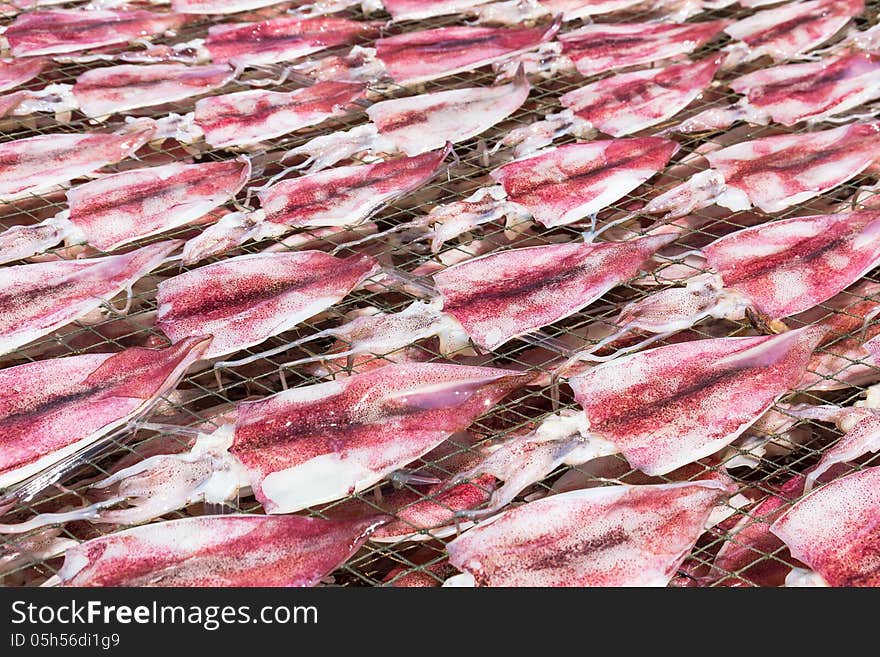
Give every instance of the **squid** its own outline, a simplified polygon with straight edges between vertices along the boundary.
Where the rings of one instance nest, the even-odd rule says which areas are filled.
[[[447,545],[450,562],[463,573],[446,580],[443,586],[666,586],[705,529],[713,510],[724,502],[735,490],[732,484],[715,480],[699,480],[685,483],[636,486],[622,485],[580,490],[550,496],[510,510],[468,531]]]
[[[38,76],[44,70],[46,62],[43,59],[36,57],[24,59],[10,59],[0,60],[0,92],[8,91],[28,82]]]
[[[572,62],[578,73],[584,76],[591,76],[621,68],[649,64],[685,55],[703,46],[720,33],[729,22],[724,19],[701,23],[640,23],[594,24],[560,35],[558,40],[562,47],[562,55]]]
[[[507,24],[515,24],[539,20],[549,16],[561,14],[566,22],[621,11],[648,11],[661,14],[677,21],[683,21],[690,16],[702,11],[705,5],[713,5],[717,3],[701,0],[661,0],[657,2],[650,2],[646,0],[506,0],[490,4],[476,11],[479,20],[486,23]]]
[[[646,214],[664,214],[664,221],[681,217],[714,203],[734,211],[745,210],[754,206],[767,213],[775,213],[809,200],[850,180],[871,166],[875,159],[877,146],[880,141],[880,123],[854,123],[833,129],[807,133],[770,136],[740,143],[705,154],[711,168],[695,174],[688,180],[653,199],[638,212]]]
[[[158,13],[142,10],[55,9],[48,11],[26,12],[19,15],[3,34],[14,57],[27,57],[68,53],[127,43],[180,28],[188,19],[185,15],[170,13]]]
[[[239,403],[233,424],[224,424],[209,434],[199,433],[189,452],[153,456],[92,485],[107,498],[89,506],[60,514],[45,514],[16,525],[0,526],[2,533],[24,533],[49,524],[85,520],[96,523],[129,524],[141,523],[197,502],[223,503],[234,498],[241,489],[251,490],[268,514],[286,514],[333,501],[363,491],[436,448],[449,437],[467,427],[507,395],[530,382],[534,374],[501,369],[436,363],[393,364],[335,381],[291,389],[259,401]],[[110,508],[125,501],[129,508]]]
[[[548,27],[522,28],[517,29],[455,26],[408,33],[380,39],[375,42],[376,57],[382,62],[386,74],[398,85],[410,86],[468,71],[528,52],[553,39],[560,27],[560,23],[556,21]]]
[[[880,285],[868,282],[860,284],[823,305],[834,310],[834,314],[818,322],[827,329],[826,338],[812,358],[805,374],[797,387],[803,390],[835,390],[873,383],[880,379],[880,368],[871,363],[875,359],[866,348],[866,343],[880,334],[880,324],[867,325],[880,311],[880,301],[874,300],[880,297]]]
[[[712,454],[730,444],[800,380],[813,352],[825,335],[823,327],[806,327],[778,335],[738,338],[715,338],[668,345],[621,357],[568,380],[575,398],[585,411],[589,434],[613,444],[633,467],[651,476],[659,476]]]
[[[559,20],[547,26],[531,28],[500,28],[469,26],[453,26],[405,33],[375,40],[374,48],[355,47],[347,56],[329,58],[293,67],[298,73],[321,80],[333,79],[355,81],[370,81],[386,77],[399,86],[413,86],[459,73],[466,72],[526,53],[553,39],[562,24]]]
[[[802,2],[793,2],[766,9],[726,26],[724,30],[730,37],[738,41],[727,48],[729,54],[725,66],[730,67],[766,56],[777,63],[807,52],[831,39],[854,18],[864,12],[864,0],[807,0]]]
[[[512,84],[489,87],[472,87],[430,93],[377,102],[365,110],[372,123],[358,126],[347,131],[319,136],[288,153],[285,160],[295,156],[306,155],[306,162],[296,167],[315,172],[358,154],[363,159],[376,159],[401,151],[407,155],[414,156],[442,148],[448,143],[458,143],[480,134],[507,118],[522,106],[530,92],[530,84],[522,71]]]
[[[0,424],[3,428],[3,450],[0,456],[0,489],[7,488],[58,464],[86,447],[91,446],[145,412],[163,395],[174,388],[189,366],[202,358],[211,340],[210,336],[184,339],[164,349],[131,348],[118,353],[92,353],[29,363],[0,370]]]
[[[319,251],[251,254],[228,259],[193,270],[165,280],[158,284],[156,326],[171,339],[177,341],[189,336],[209,334],[216,336],[204,358],[217,358],[258,344],[273,336],[293,328],[302,322],[327,309],[379,271],[379,265],[369,256],[355,256],[348,259],[341,259]]]
[[[562,105],[603,133],[616,137],[620,137],[644,130],[670,118],[685,108],[701,95],[709,85],[722,62],[721,58],[715,57],[692,63],[685,63],[615,75],[564,94],[560,99]]]
[[[0,263],[31,257],[64,241],[69,244],[84,243],[102,251],[112,251],[143,238],[163,233],[202,219],[237,194],[250,178],[251,165],[248,159],[242,157],[235,160],[197,164],[171,164],[111,174],[73,188],[67,193],[68,209],[45,221],[31,226],[13,226],[0,234]]]
[[[379,31],[380,24],[332,17],[319,17],[303,19],[289,16],[283,16],[255,23],[234,23],[214,25],[210,27],[203,45],[211,61],[217,64],[228,63],[236,67],[264,65],[295,60],[329,48],[354,42],[358,39],[373,36]]]
[[[880,571],[878,567],[878,531],[877,510],[880,506],[880,467],[872,467],[843,476],[815,490],[798,502],[770,526],[770,531],[781,539],[789,548],[794,557],[808,566],[812,570],[794,569],[785,581],[788,586],[808,585],[819,586],[880,586]]]
[[[158,587],[312,587],[354,555],[374,530],[388,521],[382,515],[353,521],[335,521],[298,516],[221,515],[185,518],[147,525],[96,538],[66,549],[64,563],[56,576],[46,584],[76,587],[152,586]]]
[[[145,66],[123,64],[115,66],[92,69],[80,75],[73,86],[72,93],[79,109],[89,118],[99,118],[118,113],[123,114],[129,110],[177,102],[222,88],[234,78],[234,71],[225,65],[189,66],[182,64],[156,64]]]
[[[546,149],[534,155],[503,165],[491,173],[492,178],[503,186],[509,200],[525,207],[537,221],[549,228],[570,224],[597,213],[639,186],[665,167],[680,147],[675,141],[657,137],[593,141]]]
[[[341,353],[307,358],[286,363],[284,368],[334,357],[392,353],[417,341],[436,336],[440,341],[440,352],[450,355],[467,349],[469,340],[484,350],[493,350],[512,340],[572,315],[591,304],[611,289],[635,276],[656,251],[674,239],[674,235],[667,234],[619,242],[544,245],[510,250],[479,257],[448,268],[434,275],[434,298],[427,302],[416,301],[398,313],[360,317],[348,323],[299,340],[266,353],[223,363],[224,367],[241,365],[330,335],[348,343],[348,349]]]
[[[94,311],[165,261],[166,257],[181,245],[180,241],[171,240],[152,244],[124,254],[91,259],[61,260],[10,266],[3,269],[3,288],[0,294],[0,353],[8,353]]]
[[[202,132],[207,143],[213,148],[226,148],[234,146],[251,146],[265,140],[273,139],[306,127],[317,125],[329,119],[342,116],[352,111],[352,106],[365,95],[365,86],[358,83],[337,82],[327,81],[290,92],[251,90],[204,98],[197,102],[192,122],[197,129]]]
[[[102,167],[113,164],[133,155],[138,149],[150,141],[155,135],[155,126],[149,121],[136,121],[115,133],[48,134],[11,141],[0,144],[0,202],[8,202],[55,190],[75,179],[93,174]]]
[[[447,142],[457,143],[478,135],[508,117],[521,107],[530,93],[530,85],[523,71],[512,84],[485,88],[480,87],[456,89],[378,102],[367,109],[367,114],[375,126],[382,143],[389,142],[409,156],[417,155],[443,147]]]
[[[268,186],[257,193],[262,209],[247,213],[240,212],[231,214],[189,242],[184,251],[184,262],[195,262],[205,257],[219,253],[250,240],[283,234],[295,228],[357,226],[391,202],[414,191],[435,177],[440,172],[451,149],[450,144],[442,150],[411,157],[396,158],[371,164],[339,167],[282,181]]]
[[[880,54],[868,52],[849,52],[842,55],[808,63],[790,64],[767,68],[735,78],[729,86],[743,97],[738,102],[726,107],[708,109],[685,121],[675,129],[680,132],[687,133],[726,128],[740,120],[753,124],[766,125],[772,121],[787,126],[793,126],[800,122],[818,123],[845,113],[867,102],[880,98]]]
[[[835,296],[880,264],[880,211],[866,211],[790,218],[743,229],[718,239],[700,251],[711,271],[688,279],[684,287],[676,287],[655,293],[624,308],[619,317],[622,333],[635,329],[658,333],[672,332],[686,328],[706,317],[740,320],[749,315],[767,325],[781,329],[779,320],[805,311]]]
[[[611,289],[635,276],[656,251],[674,240],[676,235],[664,234],[621,242],[583,243],[567,243],[508,250],[479,257],[448,268],[434,275],[435,285],[441,296],[444,311],[454,317],[463,327],[474,343],[486,350],[492,350],[513,339],[572,315],[594,302]]]

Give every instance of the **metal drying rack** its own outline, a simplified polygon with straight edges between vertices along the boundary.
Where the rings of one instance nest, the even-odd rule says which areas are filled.
[[[510,130],[561,110],[559,96],[592,80],[575,75],[562,75],[534,82],[528,101],[513,117],[476,138],[455,146],[457,160],[442,177],[373,218],[381,230],[417,218],[437,204],[458,200],[489,181],[484,152]],[[296,356],[322,354],[330,344],[325,341],[308,344],[305,351],[268,358],[244,370],[227,371],[220,390],[210,370],[190,375],[153,410],[153,418],[185,425],[208,421],[224,405],[250,397],[264,397],[288,388],[325,381],[301,368],[287,369],[282,379],[278,367]],[[125,317],[110,312],[99,324],[74,324],[4,357],[2,366],[79,353],[117,350],[134,345],[165,344],[165,338],[151,326],[150,313],[155,310],[155,282],[178,272],[179,264],[168,264],[135,285],[132,308]],[[385,544],[369,543],[327,580],[339,586],[375,586],[392,584],[414,574],[427,583],[439,583],[446,577],[444,540],[432,539]],[[174,436],[143,430],[119,432],[61,481],[50,486],[41,495],[6,512],[5,521],[24,520],[51,506],[83,504],[87,482],[103,475],[121,459],[134,459]],[[759,458],[755,468],[732,471],[740,486],[765,491],[814,464],[840,435],[827,425],[802,421],[812,434],[809,440],[791,445],[787,455]],[[527,431],[554,409],[554,395],[550,388],[530,388],[510,396],[468,429],[481,442]],[[415,298],[395,286],[358,290],[328,312],[241,355],[263,351],[339,323],[345,313],[371,305],[389,313],[403,309]],[[542,334],[581,348],[593,344],[583,336],[587,328],[597,322],[612,324],[620,304],[649,294],[653,289],[625,284],[577,315],[545,328]],[[257,155],[251,186],[260,186],[280,169],[278,162],[283,153],[316,136],[364,123],[367,117],[362,113],[268,142],[266,151]],[[62,558],[44,559],[29,554],[21,536],[0,536],[0,555],[23,552],[20,564],[0,575],[0,585],[37,585],[55,574]],[[93,130],[122,123],[116,116],[106,124],[94,125],[77,112],[64,124],[48,116],[0,119],[0,142],[49,133]],[[65,209],[64,193],[60,192],[0,205],[0,227],[38,222]],[[404,274],[435,257],[426,249],[388,240],[370,243],[370,250]],[[722,545],[738,539],[734,533],[708,533],[697,543],[674,583],[681,586],[693,582],[690,573],[709,565]],[[845,202],[872,179],[863,175],[819,198],[776,216],[781,217],[828,211],[829,202]],[[546,364],[524,361],[535,341],[517,340],[490,354],[492,362],[501,366],[547,369]],[[694,249],[733,229],[738,215],[733,214],[681,235],[681,242]],[[82,71],[108,63],[59,64],[25,86],[37,90],[50,83],[72,83]],[[141,149],[141,162],[127,160],[107,170],[165,163],[191,155],[167,140],[160,149]],[[617,203],[599,218],[627,210],[634,201],[645,201],[687,177],[667,175],[659,185],[650,181]],[[425,84],[425,91],[492,84],[495,76],[489,67]],[[655,132],[715,104],[726,104],[738,98],[720,83],[667,124],[649,130]],[[799,402],[851,404],[861,397],[865,387],[851,386],[836,392],[797,393]],[[694,330],[704,337],[750,334],[749,323],[715,322],[699,324]],[[565,227],[549,230],[533,228],[530,243],[580,239],[580,227]],[[184,26],[177,34],[153,42],[177,43],[204,36],[213,21],[204,20]],[[675,137],[682,146],[673,163],[680,162],[721,133]],[[388,34],[460,23],[460,16],[391,25],[384,30]],[[89,539],[110,528],[74,522],[63,529],[61,536],[79,540]],[[689,20],[743,17],[753,12],[735,7],[704,13]],[[192,109],[192,100],[153,111],[136,111],[131,114],[159,118],[171,111],[183,114]],[[526,491],[519,499],[548,489],[571,468],[562,468]],[[355,496],[373,507],[392,484],[382,483]],[[871,0],[857,23],[862,29],[878,20],[880,0]],[[504,228],[495,224],[477,229],[474,237],[483,238],[502,237]],[[721,49],[728,41],[722,36],[693,54],[696,59]],[[253,498],[243,498],[232,507],[236,512],[261,512]],[[195,156],[199,162],[229,158],[229,152],[201,150]],[[742,138],[754,138],[781,131],[779,126],[749,128]],[[308,509],[311,516],[326,516],[349,499]],[[747,572],[727,572],[727,584],[752,585]],[[166,518],[196,515],[218,511],[196,505]],[[268,241],[241,246],[235,253],[257,253],[272,244]],[[568,388],[562,385],[560,407],[576,408]],[[446,243],[440,256],[466,247],[466,239]],[[779,559],[782,550],[756,555],[756,562]],[[411,466],[444,471],[442,460]],[[619,456],[622,481],[635,474]],[[707,463],[692,476],[699,479],[718,466]],[[430,343],[421,346],[436,360],[445,360]],[[170,236],[190,237],[199,230],[185,227]],[[402,96],[406,91],[385,87],[382,93]],[[745,72],[742,67],[718,79],[722,81]],[[275,88],[292,91],[297,83],[289,81]],[[347,53],[345,46],[318,55]],[[866,278],[880,283],[880,272],[874,271]],[[365,19],[358,11],[349,11],[348,17]],[[597,23],[621,19],[597,16]],[[326,239],[316,248],[334,248]],[[630,13],[625,20],[647,19]],[[351,237],[339,236],[334,241],[351,241]],[[822,306],[829,313],[845,311]],[[461,450],[473,449],[462,441]]]

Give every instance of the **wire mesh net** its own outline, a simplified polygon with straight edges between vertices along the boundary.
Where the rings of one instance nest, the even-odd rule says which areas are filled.
[[[152,410],[148,421],[210,428],[233,403],[327,380],[326,371],[344,374],[363,370],[374,361],[393,361],[401,352],[325,361],[320,367],[282,367],[292,359],[326,353],[333,340],[317,341],[249,365],[224,371],[221,388],[210,370],[190,374]],[[562,110],[558,97],[599,78],[564,74],[535,80],[528,100],[512,117],[479,136],[455,147],[456,161],[436,180],[370,218],[379,231],[413,220],[439,204],[455,201],[492,181],[487,174],[499,161],[487,159],[486,151],[512,129]],[[130,309],[123,313],[108,306],[101,321],[74,323],[3,358],[5,366],[81,353],[112,351],[132,346],[168,344],[154,325],[156,283],[182,269],[177,263],[162,267],[135,285]],[[518,226],[489,224],[447,243],[436,255],[422,242],[407,242],[393,235],[359,246],[402,273],[441,268],[479,252],[579,239],[584,225],[539,230],[530,221]],[[39,512],[83,505],[89,482],[153,454],[186,449],[188,440],[172,433],[134,429],[118,433],[89,454],[78,467],[36,497],[7,511],[5,522],[26,520]],[[338,585],[437,584],[451,573],[445,561],[445,539],[416,530],[409,539],[385,544],[369,543],[330,577]],[[408,468],[442,477],[450,473],[453,460],[478,449],[483,443],[526,432],[557,408],[577,408],[566,386],[546,385],[514,393],[469,428],[468,435],[453,436],[442,455],[426,457]],[[791,426],[766,436],[770,441],[763,451],[733,448],[728,458],[749,458],[749,466],[729,471],[743,489],[766,493],[814,464],[841,436],[831,425],[791,417]],[[661,279],[664,269],[681,263],[673,261],[658,266],[656,285],[622,285],[585,310],[542,330],[541,335],[574,351],[592,345],[590,329],[604,325],[612,329],[621,305],[672,284]],[[779,125],[738,128],[734,131],[675,137],[682,147],[666,171],[601,213],[599,225],[682,181],[698,169],[686,163],[701,146],[783,132]],[[418,298],[395,285],[375,284],[363,287],[330,310],[240,355],[255,354],[340,323],[350,313],[370,306],[385,312],[399,311]],[[62,558],[41,553],[43,534],[0,536],[0,560],[3,585],[40,584],[56,572]],[[868,363],[841,358],[839,371],[823,373],[824,389],[794,392],[782,401],[852,405],[880,375]],[[518,502],[552,491],[608,483],[609,471],[617,481],[638,483],[649,480],[630,468],[622,456],[605,458],[600,477],[594,466],[562,467],[518,496]],[[279,162],[284,153],[316,136],[366,123],[364,113],[355,114],[267,142],[253,157],[256,172],[249,185],[258,188],[282,169]],[[718,551],[730,543],[736,546],[743,519],[754,511],[731,508],[732,518],[701,537],[674,582],[686,586],[709,567]],[[1,119],[0,140],[7,141],[42,134],[102,129],[122,124],[119,116],[97,125],[76,112],[64,122],[47,115]],[[721,213],[711,208],[694,214],[706,219],[677,240],[681,247],[698,248],[733,230],[768,219],[756,212]],[[551,371],[560,354],[539,347],[540,338],[516,340],[485,356],[486,364]],[[0,209],[0,227],[37,223],[66,209],[64,190],[5,204]],[[426,495],[424,486],[384,482],[343,500],[310,508],[308,514],[328,518],[357,508],[382,510],[382,499],[401,485],[417,501]],[[230,153],[201,146],[189,151],[169,140],[160,147],[140,151],[140,160],[127,160],[105,170],[114,171],[193,158],[198,162],[230,158]],[[756,551],[741,569],[715,581],[746,586],[767,582],[766,573],[786,555],[784,546]],[[723,82],[750,69],[746,66],[720,75],[711,89],[674,118],[645,132],[654,133],[713,106],[725,106],[737,100]],[[859,190],[874,181],[867,173],[778,217],[827,212],[836,205],[853,201]],[[37,90],[51,83],[73,83],[80,73],[109,62],[57,64],[25,86]],[[857,291],[787,322],[793,327],[842,314],[865,297]],[[422,85],[426,91],[492,84],[496,74],[488,67]],[[750,323],[721,320],[701,323],[692,329],[692,338],[753,334]],[[52,529],[48,535],[80,541],[121,528],[80,522]],[[204,36],[215,20],[201,20],[153,42],[178,43]],[[462,23],[459,16],[388,26],[382,30],[389,34]],[[316,236],[290,248],[330,248],[352,240],[352,234],[340,233],[328,238]],[[175,105],[131,112],[156,118],[191,111],[195,98]],[[725,463],[707,457],[686,475],[697,480],[718,471]],[[689,20],[742,17],[753,12],[736,7],[705,12]],[[431,340],[412,347],[426,360],[447,361]],[[870,2],[857,23],[861,29],[875,23],[880,2]],[[729,41],[723,35],[692,54],[694,60],[720,50]],[[262,512],[253,498],[243,497],[229,507],[240,512]],[[232,253],[260,253],[274,242],[268,239],[240,247]],[[218,512],[199,504],[165,517],[170,518]],[[391,97],[413,92],[389,86],[373,89],[375,95]],[[823,347],[828,350],[865,329],[861,325]],[[200,229],[186,226],[171,233],[171,237],[191,237]],[[272,89],[293,90],[299,85],[289,80]],[[628,14],[628,22],[651,18],[650,14]],[[344,54],[347,47],[331,49],[318,56]],[[596,22],[620,21],[620,16],[601,16]],[[249,88],[232,83],[224,92]],[[366,20],[357,10],[343,15]],[[245,190],[238,197],[240,205],[249,201]],[[168,233],[136,245],[168,238]],[[880,282],[875,271],[866,280]],[[872,463],[866,458],[853,469]]]

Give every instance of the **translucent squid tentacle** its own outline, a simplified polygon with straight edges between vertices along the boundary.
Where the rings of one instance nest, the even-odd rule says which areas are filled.
[[[295,340],[275,348],[258,353],[244,358],[233,360],[216,362],[213,366],[215,373],[222,369],[230,369],[250,364],[280,354],[307,343],[329,337],[334,337],[340,335],[340,328],[330,328]],[[325,356],[302,359],[305,362],[314,362],[317,360],[322,360]],[[299,361],[293,361],[295,362],[283,364],[286,366],[303,363]],[[341,356],[344,354],[333,354],[332,357]]]
[[[94,503],[88,506],[60,513],[42,513],[20,523],[8,524],[0,524],[0,534],[24,534],[46,526],[65,524],[71,522],[87,520],[91,521],[100,520],[102,510],[124,501],[124,497],[115,497],[110,499]]]

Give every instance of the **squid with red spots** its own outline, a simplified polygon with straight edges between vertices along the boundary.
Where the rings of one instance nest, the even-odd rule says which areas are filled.
[[[155,128],[150,122],[136,122],[115,133],[49,134],[6,142],[0,145],[0,202],[7,202],[55,190],[78,178],[92,175],[103,167],[120,161],[132,155],[155,136]]]
[[[236,67],[251,66],[291,61],[332,47],[354,42],[358,39],[376,35],[381,24],[331,17],[319,17],[304,19],[288,16],[283,16],[256,23],[234,23],[214,25],[209,28],[204,47],[211,61],[217,64],[228,63]]]
[[[786,580],[786,585],[851,586],[880,586],[880,570],[877,565],[880,561],[880,524],[877,519],[880,506],[880,467],[873,467],[846,475],[811,492],[771,525],[770,530],[785,542],[794,557],[813,570],[794,569]]]
[[[285,155],[284,161],[294,156],[307,156],[306,161],[293,169],[309,168],[309,172],[315,172],[356,155],[361,159],[380,159],[400,151],[409,156],[415,156],[475,137],[507,118],[521,107],[529,95],[530,84],[522,72],[512,84],[489,87],[476,87],[448,90],[377,102],[365,110],[372,122],[346,131],[319,136]]]
[[[561,104],[602,132],[615,137],[622,137],[645,129],[667,120],[685,108],[701,95],[711,82],[721,63],[720,58],[708,58],[699,62],[679,64],[658,68],[619,74],[566,93],[560,99]]]
[[[93,118],[105,117],[114,114],[123,114],[129,110],[180,102],[184,100],[220,89],[234,79],[234,71],[226,64],[199,66],[189,66],[182,64],[156,64],[144,66],[123,64],[89,70],[79,75],[71,90],[76,104],[86,117]]]
[[[557,33],[561,23],[556,21],[548,26],[515,29],[468,26],[454,26],[404,33],[376,40],[374,48],[355,47],[348,55],[330,57],[294,66],[293,71],[320,80],[374,81],[387,76],[397,85],[411,86],[480,68],[530,51],[551,40]]]
[[[49,11],[38,11],[19,14],[4,33],[14,57],[23,57],[78,52],[113,45],[121,45],[179,28],[187,22],[187,17],[179,14],[159,13],[141,10],[54,9]]]
[[[210,334],[216,336],[204,357],[216,358],[256,345],[275,335],[291,329],[335,304],[379,270],[378,264],[369,256],[356,256],[346,259],[337,258],[319,251],[304,251],[243,255],[205,266],[162,281],[158,286],[156,326],[174,341],[190,336]]]
[[[569,224],[599,212],[642,184],[662,169],[679,149],[679,145],[671,140],[655,137],[607,140],[561,146],[504,165],[492,172],[492,177],[504,187],[509,200],[527,208],[534,218],[548,228]]]
[[[699,251],[711,273],[701,273],[690,278],[684,287],[675,287],[655,293],[624,308],[617,320],[622,329],[602,342],[607,344],[634,330],[667,334],[687,328],[708,317],[741,320],[749,314],[775,330],[782,329],[779,320],[806,311],[838,294],[880,264],[880,211],[867,211],[791,218],[743,229],[718,239]],[[702,271],[695,262],[695,272]]]
[[[0,370],[0,421],[3,449],[0,455],[0,490],[22,481],[55,465],[84,448],[92,445],[144,412],[160,397],[174,387],[190,365],[203,357],[211,338],[189,338],[163,349],[131,348],[119,353],[93,353],[25,364]]]
[[[152,524],[97,538],[67,549],[63,566],[51,583],[77,587],[155,586],[166,587],[306,587],[315,585],[355,554],[372,532],[388,520],[381,516],[355,521],[332,521],[298,516],[272,517],[253,515],[229,515],[178,519]]]
[[[18,86],[24,84],[40,75],[45,66],[45,61],[40,58],[29,58],[21,60],[13,59],[0,60],[0,91],[4,92],[13,89]]]
[[[456,26],[408,33],[376,40],[376,56],[383,64],[385,72],[395,83],[403,85],[413,85],[471,70],[529,51],[552,39],[558,31],[559,24],[555,23],[548,27],[511,29],[501,28]]]
[[[103,251],[110,251],[143,238],[166,232],[202,219],[224,203],[234,198],[250,178],[251,166],[249,160],[243,157],[235,160],[197,164],[171,164],[108,175],[76,187],[67,193],[69,209],[39,224],[28,226],[13,226],[0,234],[0,263],[31,257],[63,241],[69,244],[85,243]]]
[[[554,495],[510,510],[468,531],[447,545],[451,563],[464,573],[447,580],[446,586],[666,586],[687,554],[705,530],[711,514],[735,490],[731,485],[714,480],[659,485],[602,487]]]
[[[203,134],[207,143],[214,148],[252,146],[262,141],[277,138],[302,128],[317,125],[329,119],[343,116],[353,111],[356,102],[364,96],[365,88],[362,84],[330,81],[289,92],[251,90],[204,98],[198,101],[191,121],[194,127]]]
[[[855,123],[837,128],[808,133],[770,136],[740,143],[709,153],[705,156],[711,168],[693,175],[690,179],[653,199],[638,212],[648,214],[664,213],[664,219],[678,218],[715,203],[734,211],[745,210],[754,206],[767,213],[775,213],[805,202],[854,178],[874,163],[880,143],[880,126],[876,123]]]
[[[765,56],[777,62],[793,58],[807,52],[829,40],[842,30],[852,19],[864,12],[864,0],[808,0],[804,2],[791,2],[761,11],[727,26],[723,30],[738,42],[727,47],[728,54],[726,66],[732,67],[744,62],[750,62]]]
[[[446,148],[416,156],[396,158],[371,164],[343,166],[285,180],[265,186],[257,193],[262,209],[248,213],[240,212],[231,214],[189,242],[184,253],[184,262],[195,262],[210,255],[219,253],[250,240],[284,234],[296,228],[357,226],[395,200],[415,191],[431,180],[443,169],[445,159],[451,151],[451,143]]]
[[[682,466],[715,453],[738,438],[800,380],[814,350],[824,336],[825,328],[808,327],[773,336],[697,340],[664,346],[618,358],[568,380],[577,401],[585,409],[588,433],[613,444],[632,466],[651,476],[666,474]]]
[[[571,60],[579,73],[585,76],[595,75],[616,69],[653,63],[687,54],[706,44],[726,26],[729,21],[719,20],[702,23],[644,23],[594,24],[560,35],[558,40],[562,45],[562,53]]]
[[[716,2],[701,0],[662,0],[651,2],[644,0],[506,0],[487,5],[476,12],[480,22],[515,25],[520,23],[539,20],[550,16],[561,15],[565,21],[570,21],[624,11],[640,12],[649,11],[656,16],[661,16],[677,21],[683,21],[690,16],[702,11],[705,5],[712,5]]]
[[[125,254],[90,259],[60,260],[6,267],[3,271],[3,288],[0,292],[0,353],[8,353],[94,311],[165,261],[168,255],[181,245],[181,241],[167,241],[153,244]]]
[[[143,522],[200,501],[222,503],[235,498],[240,490],[251,490],[268,514],[284,514],[329,502],[363,491],[433,450],[452,435],[465,429],[505,396],[530,382],[534,375],[510,370],[434,363],[395,364],[343,379],[289,390],[263,400],[239,403],[233,424],[222,425],[211,434],[199,433],[190,452],[154,456],[120,471],[93,486],[105,499],[83,508],[60,514],[43,514],[18,525],[3,525],[3,533],[22,533],[49,524],[82,520],[102,523],[131,524]],[[451,496],[472,499],[470,487],[463,487]],[[127,501],[129,508],[108,508]],[[433,517],[437,510],[423,509]]]
[[[850,52],[842,55],[808,63],[790,64],[762,69],[737,78],[728,85],[743,97],[736,103],[726,107],[708,109],[685,121],[675,129],[680,132],[685,133],[723,129],[740,120],[753,124],[766,125],[772,121],[787,126],[792,126],[802,121],[817,123],[845,113],[867,102],[880,98],[880,53],[862,52]]]
[[[494,65],[501,79],[507,79],[521,63],[529,75],[551,78],[560,73],[578,73],[584,76],[592,76],[618,69],[678,59],[706,44],[722,31],[729,21],[719,20],[702,23],[598,23],[560,34],[557,40],[542,44],[537,51],[523,54],[513,59]]]
[[[435,336],[439,338],[441,352],[450,355],[468,348],[468,339],[483,349],[490,350],[574,314],[594,302],[611,289],[635,276],[657,251],[674,239],[675,235],[667,234],[619,242],[544,245],[511,250],[479,257],[448,268],[434,276],[437,296],[428,303],[417,301],[399,313],[359,318],[345,325],[310,336],[266,353],[221,364],[226,367],[241,365],[329,335],[348,341],[348,350],[341,355],[381,354],[394,352],[416,341]],[[330,354],[288,362],[284,368],[339,356]]]

